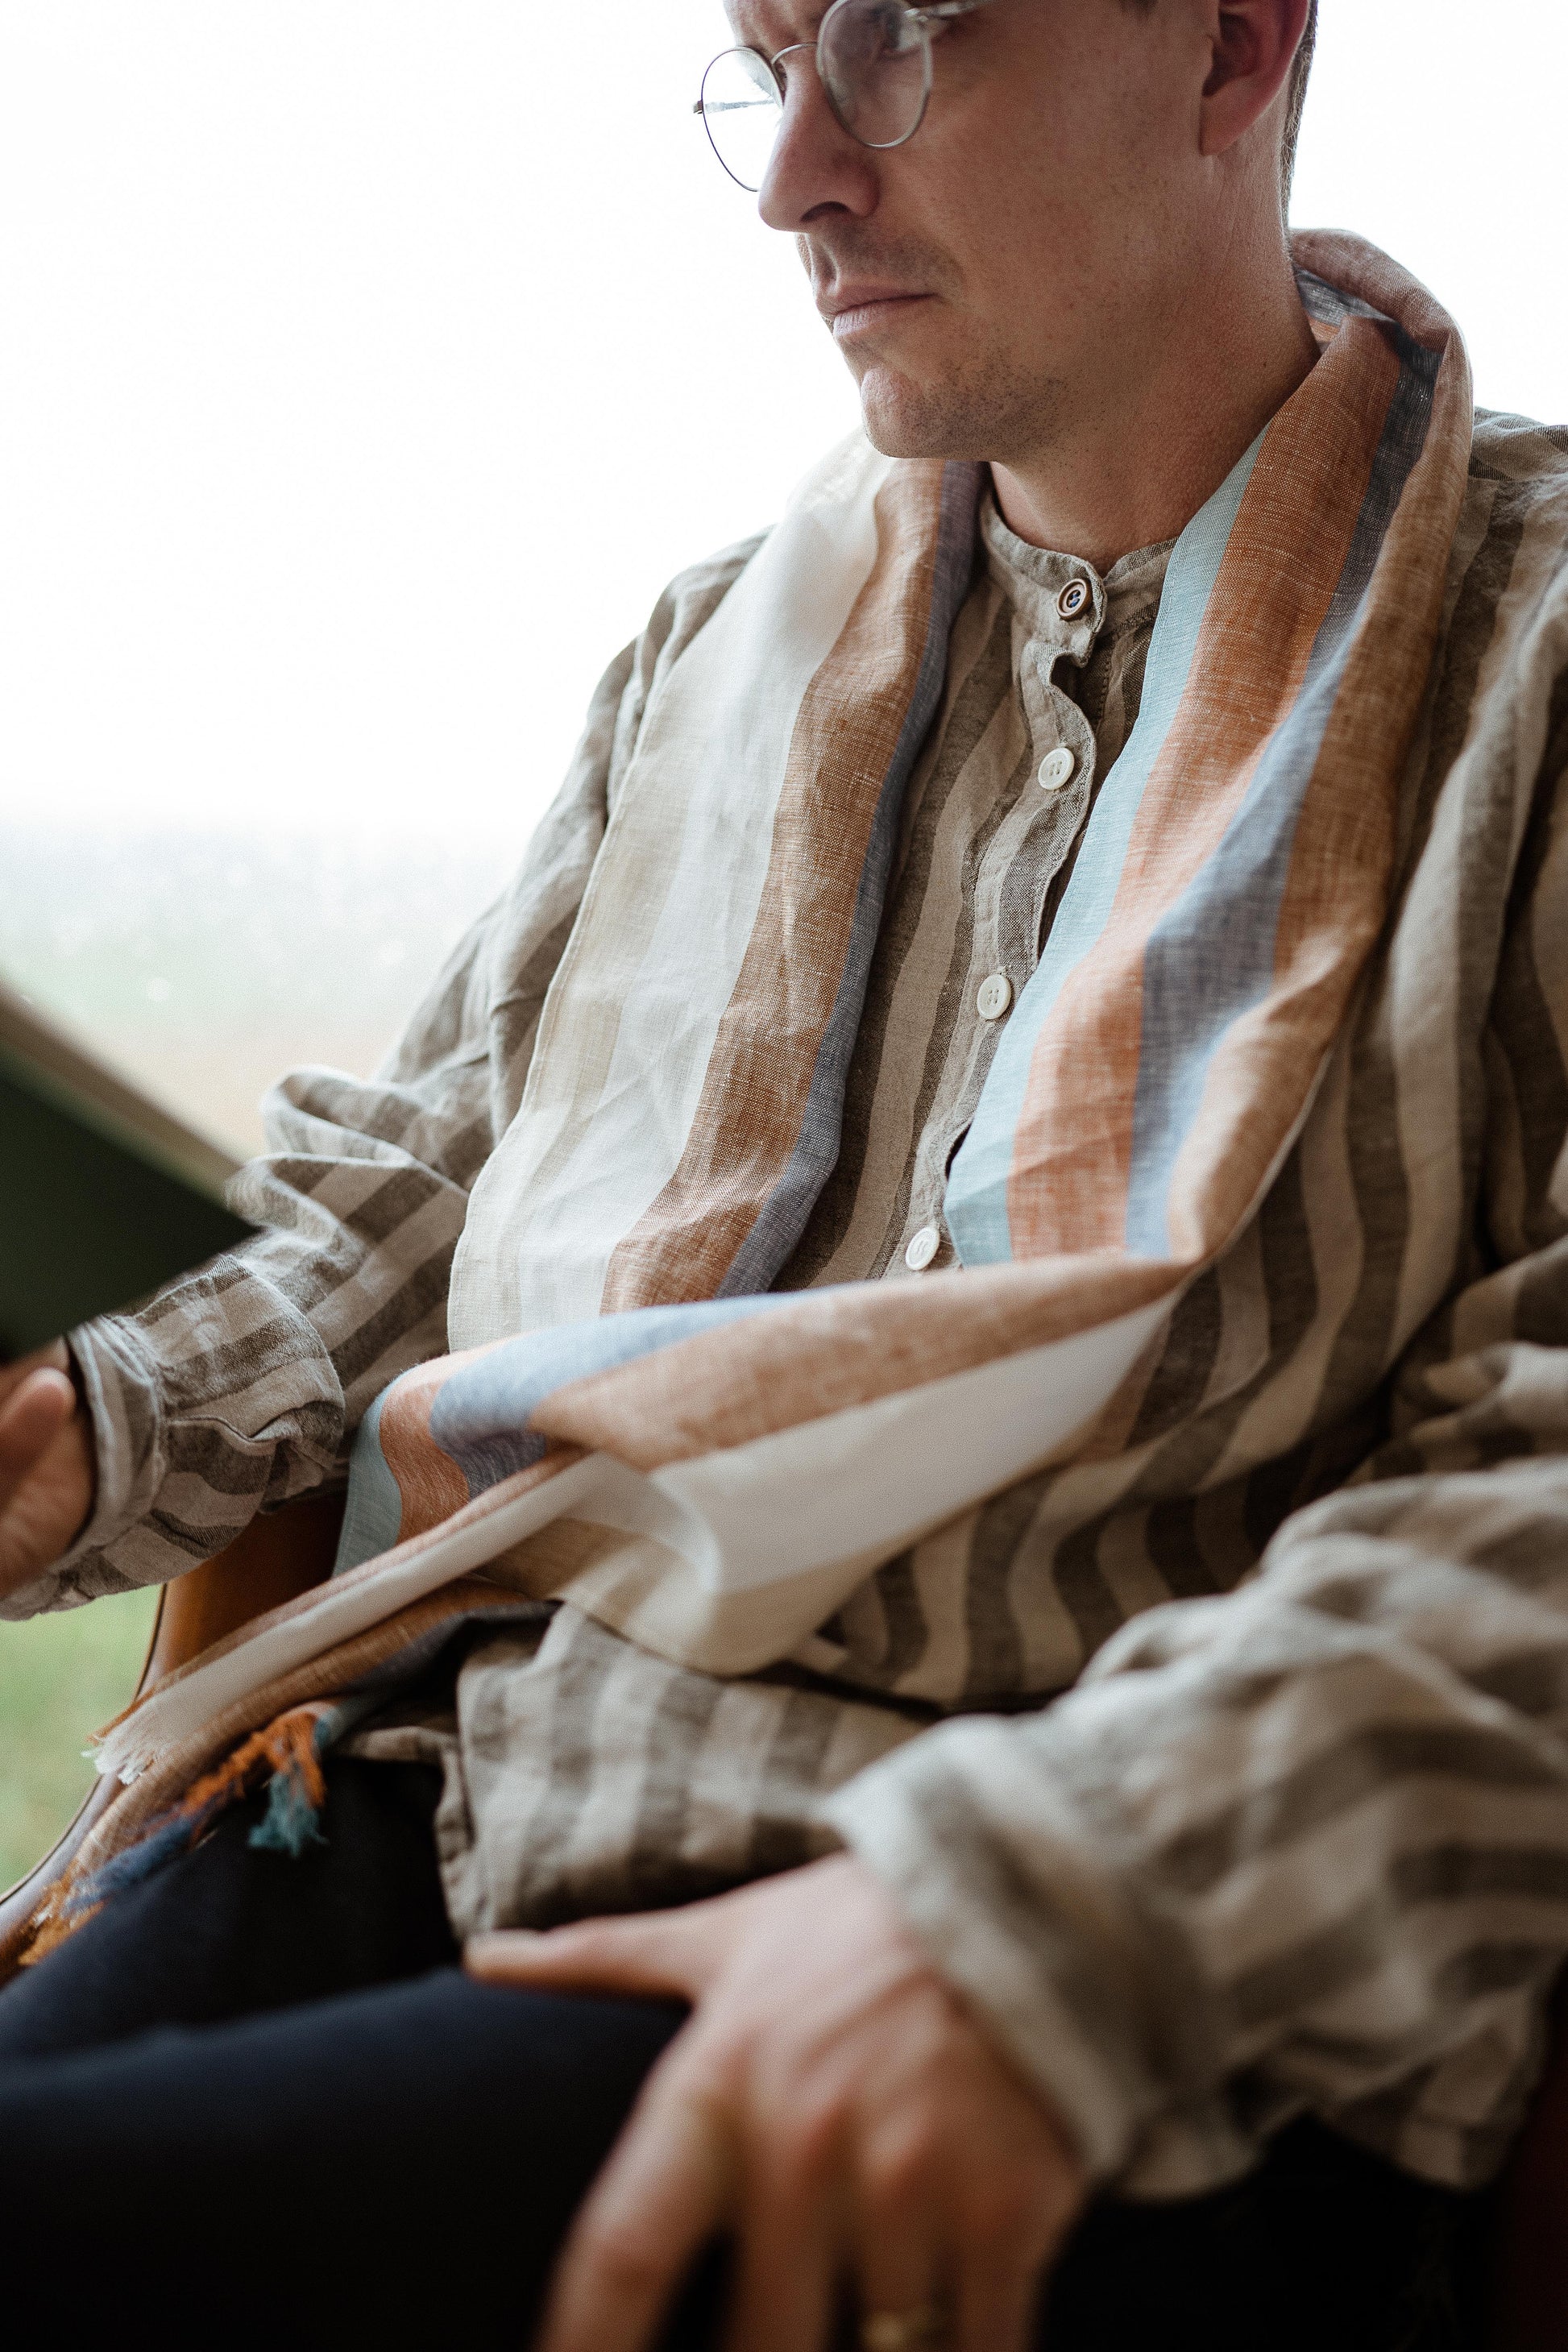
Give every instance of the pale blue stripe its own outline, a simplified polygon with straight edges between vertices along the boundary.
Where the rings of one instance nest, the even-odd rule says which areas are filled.
[[[361,1424],[353,1444],[344,1520],[332,1571],[334,1576],[393,1548],[398,1542],[402,1513],[402,1496],[380,1446],[379,1428],[385,1391],[373,1403]]]
[[[432,1440],[464,1473],[470,1498],[542,1457],[547,1441],[530,1427],[531,1413],[547,1397],[572,1382],[611,1369],[704,1331],[793,1301],[789,1297],[764,1297],[641,1309],[538,1331],[482,1352],[450,1373],[434,1399],[429,1424]],[[334,1575],[388,1550],[398,1541],[403,1499],[378,1438],[383,1409],[388,1391],[376,1399],[364,1419],[354,1444],[343,1530],[333,1570]]]
[[[530,1427],[532,1413],[550,1395],[573,1382],[600,1373],[712,1328],[793,1302],[789,1297],[766,1296],[638,1309],[530,1333],[479,1355],[452,1373],[438,1391],[430,1414],[430,1436],[464,1472],[471,1496],[542,1458],[547,1441]]]
[[[1109,920],[1142,798],[1187,687],[1208,604],[1263,438],[1260,435],[1219,489],[1185,528],[1172,553],[1150,647],[1138,721],[1100,793],[1070,881],[1036,972],[1021,993],[995,1055],[968,1136],[952,1164],[946,1193],[947,1227],[964,1265],[1006,1261],[1013,1254],[1006,1210],[1015,1142],[1037,1042],[1069,976],[1098,944]]]

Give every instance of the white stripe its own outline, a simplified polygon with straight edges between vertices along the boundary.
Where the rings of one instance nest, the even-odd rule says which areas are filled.
[[[591,1455],[509,1502],[459,1513],[447,1532],[420,1538],[321,1588],[308,1605],[156,1692],[102,1742],[98,1769],[125,1779],[249,1693],[499,1556],[557,1517],[573,1517],[637,1538],[567,1583],[573,1603],[663,1655],[717,1673],[748,1672],[787,1653],[854,1589],[867,1568],[1042,1462],[1094,1416],[1170,1308],[1164,1300],[1092,1330],[647,1475],[604,1454]]]
[[[547,999],[527,1087],[517,1117],[479,1181],[454,1272],[448,1328],[454,1349],[598,1314],[610,1257],[680,1164],[719,1032],[752,935],[773,849],[773,824],[801,706],[813,679],[837,643],[877,558],[874,499],[890,467],[858,436],[808,478],[784,518],[678,662],[651,704],[575,929]]]

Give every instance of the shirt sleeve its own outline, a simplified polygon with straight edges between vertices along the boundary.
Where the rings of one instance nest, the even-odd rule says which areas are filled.
[[[506,895],[468,931],[381,1071],[366,1081],[319,1067],[288,1076],[263,1105],[268,1151],[239,1173],[232,1203],[265,1229],[255,1240],[166,1287],[140,1313],[100,1318],[68,1335],[92,1422],[98,1469],[95,1509],[73,1548],[46,1572],[0,1602],[0,1619],[16,1619],[171,1579],[231,1543],[258,1512],[345,1477],[351,1438],[374,1398],[408,1368],[446,1351],[449,1274],[476,1179],[521,1103],[545,996],[563,952],[647,709],[663,676],[700,632],[763,542],[759,533],[682,572],[662,593],[645,628],[600,679],[569,772]]]
[[[0,1617],[17,1618],[170,1579],[232,1542],[257,1512],[344,1477],[352,1433],[374,1396],[406,1369],[446,1349],[447,1282],[473,1183],[520,1098],[543,998],[565,944],[604,828],[612,765],[641,709],[640,648],[627,648],[602,679],[569,773],[508,893],[467,933],[379,1073],[366,1080],[319,1066],[294,1071],[271,1091],[263,1107],[268,1150],[234,1181],[231,1202],[264,1229],[256,1239],[165,1287],[142,1311],[97,1319],[68,1335],[93,1424],[97,1465],[96,1507],[76,1544],[58,1564],[0,1604]]]
[[[1522,2116],[1543,2054],[1545,1996],[1568,1951],[1568,836],[1563,794],[1530,845],[1501,959],[1489,1040],[1488,1157],[1472,1276],[1396,1368],[1391,1436],[1350,1486],[1284,1522],[1255,1577],[1231,1594],[1159,1607],[1121,1630],[1070,1693],[1037,1717],[959,1719],[929,1732],[847,1785],[827,1807],[832,1824],[890,1886],[934,1958],[1072,2129],[1095,2176],[1135,2195],[1196,2194],[1247,2168],[1268,2133],[1303,2110],[1419,2175],[1461,2187],[1489,2177]]]

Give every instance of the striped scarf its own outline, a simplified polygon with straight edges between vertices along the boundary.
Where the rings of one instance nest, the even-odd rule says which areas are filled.
[[[1298,240],[1299,285],[1321,349],[1316,367],[1182,535],[1170,562],[1135,730],[1100,793],[1037,971],[1018,998],[949,1182],[945,1213],[961,1267],[907,1280],[771,1294],[836,1160],[844,1088],[910,777],[942,698],[950,627],[972,582],[980,468],[882,459],[858,440],[813,474],[720,607],[658,686],[542,1021],[522,1105],[479,1182],[493,1202],[454,1272],[450,1354],[398,1380],[361,1428],[339,1573],[153,1692],[104,1737],[100,1767],[131,1782],[82,1853],[89,1873],[148,1830],[216,1758],[280,1712],[342,1693],[509,1587],[569,1601],[636,1643],[707,1672],[744,1675],[788,1656],[878,1565],[981,1498],[1044,1466],[1119,1449],[1132,1372],[1185,1289],[1251,1218],[1301,1127],[1387,908],[1398,784],[1421,714],[1470,447],[1469,374],[1458,331],[1420,287],[1358,240],[1321,235]]]

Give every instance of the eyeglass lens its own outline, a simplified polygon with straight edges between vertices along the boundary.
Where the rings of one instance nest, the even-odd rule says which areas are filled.
[[[837,0],[823,21],[816,52],[826,91],[838,122],[862,144],[876,148],[896,147],[912,136],[923,116],[930,86],[930,47],[922,26],[901,0]],[[730,175],[750,191],[761,188],[783,118],[784,95],[773,69],[757,50],[739,48],[724,52],[709,67],[701,89],[701,112],[715,152]]]

